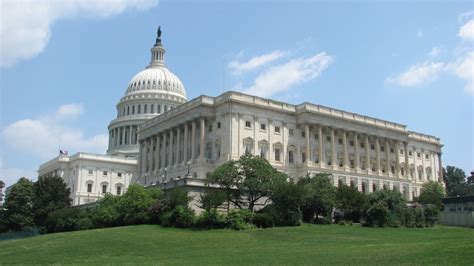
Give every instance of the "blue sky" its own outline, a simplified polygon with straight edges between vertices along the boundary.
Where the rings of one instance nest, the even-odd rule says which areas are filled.
[[[149,63],[149,49],[154,43],[157,25],[162,25],[167,66],[184,82],[189,99],[204,94],[214,96],[225,90],[238,90],[292,103],[311,102],[404,124],[411,130],[441,137],[443,144],[443,164],[459,166],[467,172],[474,169],[473,105],[474,93],[474,7],[472,2],[393,3],[357,2],[334,3],[324,2],[240,2],[226,3],[219,1],[204,2],[138,1],[41,1],[2,1],[0,75],[1,96],[0,149],[0,177],[10,184],[23,174],[34,180],[38,165],[55,156],[60,146],[72,153],[80,151],[104,153],[107,145],[107,125],[116,115],[115,104],[124,94],[128,81]]]

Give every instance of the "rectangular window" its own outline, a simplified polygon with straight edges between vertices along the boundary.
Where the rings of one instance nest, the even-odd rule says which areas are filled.
[[[403,155],[404,154],[404,150],[400,150],[400,154]]]
[[[288,151],[288,160],[290,164],[293,164],[294,162],[294,156],[293,151]]]
[[[365,145],[362,141],[360,144],[361,149],[362,148],[366,147],[365,146]]]
[[[390,153],[394,154],[392,153],[394,153],[394,149],[392,148],[390,148]]]
[[[266,124],[262,124],[264,123],[260,124],[260,128],[261,130],[266,131]]]
[[[212,126],[211,124],[208,128],[208,131],[211,132],[212,132]]]
[[[221,122],[218,122],[217,124],[217,128],[220,129],[221,127]]]
[[[130,106],[127,106],[127,115],[130,115]]]
[[[107,192],[107,185],[105,184],[103,185],[102,186],[102,194],[108,193]]]
[[[133,104],[132,109],[132,114],[135,114],[135,106]]]
[[[350,140],[352,141],[349,142],[350,146],[354,146],[354,141]]]
[[[302,152],[301,156],[302,154],[302,162],[305,163],[306,161],[306,153],[304,152]]]
[[[122,190],[121,186],[117,186],[116,190],[117,194],[116,192],[117,195],[121,195],[121,188]]]
[[[371,144],[371,150],[375,150],[375,145],[373,144]]]
[[[280,133],[280,127],[279,126],[275,126],[274,131],[275,129],[275,133]]]
[[[385,147],[383,146],[381,146],[381,151],[384,152],[385,151]]]
[[[429,159],[429,154],[426,154],[425,157],[427,159]]]
[[[151,113],[154,113],[154,104],[151,104]]]
[[[157,112],[160,113],[161,113],[161,105],[158,105],[157,108]]]
[[[412,151],[409,151],[409,156],[412,156]]]
[[[144,113],[147,113],[147,104],[145,104],[144,107]]]
[[[90,193],[92,192],[92,184],[90,183],[88,184],[87,185],[87,192]]]
[[[304,139],[306,136],[305,132],[303,131],[302,130],[301,135]]]
[[[103,175],[106,176],[107,176],[108,172],[107,171],[103,171]]]
[[[88,174],[91,175],[93,174],[93,170],[88,170]]]
[[[138,114],[142,113],[141,112],[141,105],[138,105]]]
[[[279,163],[280,159],[280,150],[279,148],[275,148],[274,151],[275,155],[274,153],[275,161],[278,161]]]
[[[331,137],[330,136],[326,136],[327,141],[331,141]]]
[[[421,158],[421,153],[417,153],[417,157],[420,158]]]
[[[289,129],[289,135],[294,135],[294,130],[293,129]]]
[[[247,128],[251,128],[251,121],[245,121],[245,127]]]
[[[314,134],[314,138],[317,139],[319,139],[319,135],[318,134]]]
[[[338,142],[341,146],[343,143],[343,142],[342,138],[340,138],[339,137]]]
[[[122,177],[122,173],[118,172],[117,175],[118,177]]]

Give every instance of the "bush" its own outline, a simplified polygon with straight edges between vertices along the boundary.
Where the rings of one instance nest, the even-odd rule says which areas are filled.
[[[92,223],[89,218],[85,216],[82,210],[77,208],[63,208],[65,209],[56,210],[49,213],[45,221],[44,225],[48,233],[59,232],[72,231],[79,230],[88,229],[92,228]]]
[[[274,227],[275,223],[274,217],[268,213],[263,213],[265,212],[261,213],[256,213],[254,217],[253,218],[253,223],[256,227],[261,228],[267,228]]]
[[[249,210],[247,209],[240,209],[238,210],[231,210],[227,216],[227,226],[232,229],[237,230],[243,230],[253,228],[253,224],[252,224],[255,214]]]
[[[211,210],[203,212],[198,218],[197,218],[195,226],[199,228],[213,229],[224,228],[226,225],[226,219],[214,209],[209,209]]]
[[[187,228],[191,227],[194,223],[195,219],[195,216],[194,211],[186,207],[182,206],[177,206],[177,207],[170,211],[164,213],[161,218],[161,225],[167,227]]]
[[[378,201],[369,207],[366,213],[365,221],[365,225],[372,226],[377,226],[382,227],[386,226],[389,220],[389,210],[386,203],[382,201]]]
[[[106,194],[106,196],[100,200],[98,202],[95,208],[91,210],[91,214],[90,214],[92,222],[95,228],[100,228],[117,226],[121,225],[121,221],[119,219],[120,214],[117,209],[119,198],[110,194]]]
[[[422,208],[415,208],[415,221],[414,219],[415,225],[416,227],[420,227],[420,228],[425,226],[425,219],[424,212]]]
[[[331,224],[332,222],[330,218],[324,217],[318,217],[314,219],[314,223],[317,224]]]
[[[162,194],[160,190],[151,188],[147,189],[137,184],[132,184],[134,185],[130,185],[127,191],[123,196],[119,197],[117,208],[120,218],[120,223],[124,225],[140,224],[147,223],[151,222],[152,218],[148,210],[153,204]]]
[[[425,225],[429,227],[432,227],[438,221],[439,209],[436,205],[430,205],[432,204],[428,205],[424,208]]]

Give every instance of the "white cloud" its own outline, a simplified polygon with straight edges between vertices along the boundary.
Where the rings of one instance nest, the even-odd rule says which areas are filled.
[[[419,38],[423,38],[423,31],[420,29],[418,29],[417,36]]]
[[[443,69],[445,64],[441,62],[430,62],[426,61],[426,62],[412,66],[409,69],[395,77],[390,77],[386,79],[386,82],[396,84],[400,86],[409,87],[417,86],[428,83],[435,80],[438,76],[438,75]]]
[[[276,50],[272,52],[254,57],[245,62],[239,62],[237,59],[230,62],[229,62],[228,66],[234,74],[238,74],[252,70],[256,69],[263,66],[275,61],[281,58],[287,54],[286,52],[280,50]]]
[[[264,97],[268,97],[277,93],[287,91],[292,87],[311,80],[319,76],[329,65],[333,60],[333,58],[324,52],[322,52],[310,57],[294,59],[282,64],[271,67],[256,77],[254,84],[244,90],[245,93]]]
[[[16,168],[6,168],[3,163],[2,159],[0,157],[0,179],[4,181],[7,187],[16,183],[19,178],[21,177],[25,177],[29,179],[36,179],[37,175],[36,171],[34,170],[28,170]]]
[[[461,23],[472,17],[474,17],[474,10],[470,10],[472,11],[469,11],[462,13],[458,16],[458,21]]]
[[[471,19],[461,27],[458,33],[458,35],[461,39],[470,41],[474,41],[474,19]]]
[[[457,60],[452,63],[448,64],[448,69],[458,77],[465,80],[467,83],[465,90],[472,95],[474,95],[474,52],[472,51],[468,53],[463,57],[458,58]]]
[[[62,105],[54,114],[37,119],[25,119],[17,121],[5,127],[2,134],[6,143],[17,151],[36,156],[42,159],[49,159],[57,155],[59,146],[63,149],[70,151],[80,151],[102,153],[106,150],[108,143],[108,136],[105,134],[101,134],[90,137],[85,137],[81,130],[66,125],[66,122],[78,116],[83,110],[82,105],[78,104]],[[67,120],[63,118],[71,118]]]
[[[438,56],[441,52],[441,49],[439,47],[435,46],[435,48],[434,46],[428,54],[429,57],[434,57]]]
[[[142,11],[153,7],[158,4],[158,0],[69,0],[65,1],[61,0],[2,0],[0,3],[0,38],[1,42],[0,55],[0,67],[6,67],[11,66],[20,60],[30,59],[43,51],[47,44],[51,35],[51,25],[55,22],[62,19],[89,18],[107,18],[121,13],[128,9]]]

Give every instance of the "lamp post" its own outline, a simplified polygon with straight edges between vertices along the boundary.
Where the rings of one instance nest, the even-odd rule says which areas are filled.
[[[189,179],[190,175],[190,166],[191,162],[189,161],[187,161],[187,176]]]
[[[147,184],[147,173],[145,173],[145,187]]]
[[[164,170],[164,181],[166,181],[166,180],[167,176],[166,178],[167,171],[167,167],[165,167]]]

